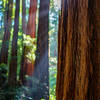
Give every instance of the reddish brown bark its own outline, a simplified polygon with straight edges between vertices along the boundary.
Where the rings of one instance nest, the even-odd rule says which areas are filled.
[[[30,0],[30,1],[29,16],[27,26],[24,25],[25,21],[24,15],[26,15],[25,12],[25,8],[24,10],[25,6],[25,3],[23,3],[23,23],[22,21],[23,25],[23,32],[25,30],[24,34],[25,33],[27,35],[31,36],[31,38],[35,38],[36,30],[36,18],[37,4],[37,0]],[[20,79],[24,85],[25,81],[25,75],[27,75],[32,76],[34,69],[34,62],[29,61],[31,62],[29,62],[28,58],[26,58],[26,53],[25,55],[26,49],[26,48],[24,45],[23,51],[22,62],[20,74]],[[34,44],[33,45],[34,47]]]
[[[37,0],[30,0],[30,4],[29,13],[29,17],[27,27],[27,33],[26,34],[31,36],[31,38],[35,38],[36,30],[36,18],[37,4]]]
[[[59,26],[58,45],[58,69],[57,80],[56,95],[57,99],[55,100],[99,100],[100,98],[100,50],[100,45],[99,47],[100,42],[100,38],[97,37],[100,36],[100,28],[99,30],[100,22],[100,1],[98,0],[62,0],[62,7],[60,21]]]
[[[31,38],[35,38],[36,32],[36,18],[37,4],[37,0],[30,0],[30,4],[29,13],[29,17],[27,27],[27,33],[26,34],[31,36]],[[32,76],[31,75],[33,74],[34,68],[34,62],[29,62],[27,58],[25,58],[24,65],[25,66],[27,66],[24,68],[28,69],[26,71],[26,75]],[[33,45],[34,47],[34,44]]]

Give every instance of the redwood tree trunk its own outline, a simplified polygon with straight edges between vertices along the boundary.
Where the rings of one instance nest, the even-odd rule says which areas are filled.
[[[42,99],[49,100],[49,67],[48,52],[48,39],[49,23],[49,0],[40,0],[39,16],[39,23],[38,27],[37,42],[37,47],[36,60],[34,70],[34,77],[40,82],[37,85],[37,91],[33,93],[33,98],[36,100],[40,100]]]
[[[36,30],[36,18],[37,4],[37,0],[30,0],[30,4],[29,13],[29,17],[27,27],[27,35],[30,35],[32,37],[30,38],[35,38]]]
[[[59,27],[58,44],[58,69],[57,79],[56,96],[57,96],[56,100],[99,100],[100,98],[100,45],[99,47],[100,41],[100,16],[100,1],[98,0],[62,0],[62,6],[61,15],[59,23]]]
[[[16,85],[17,79],[17,43],[18,37],[19,23],[19,16],[20,4],[20,0],[16,0],[16,8],[15,15],[14,28],[13,38],[12,42],[12,46],[11,59],[9,71],[9,79],[8,80],[10,85]]]
[[[31,36],[31,38],[35,38],[36,32],[36,18],[37,4],[37,0],[30,0],[30,4],[29,13],[29,17],[27,27],[27,33],[26,34]],[[34,62],[29,62],[27,58],[26,57],[24,62],[26,63],[24,63],[27,69],[26,72],[27,75],[31,76],[33,74],[34,68]],[[34,47],[34,44],[33,45]]]
[[[10,36],[10,32],[12,21],[12,14],[13,4],[13,0],[9,0],[8,4],[7,5],[7,11],[4,12],[6,12],[5,17],[6,17],[5,20],[6,24],[5,22],[5,30],[3,39],[2,44],[1,52],[0,57],[0,63],[5,63],[6,65],[8,60],[8,56],[9,42]]]
[[[36,18],[37,4],[37,0],[30,0],[30,2],[29,15],[26,31],[24,33],[27,35],[31,36],[31,38],[35,38],[36,30]],[[25,83],[25,75],[27,75],[32,76],[34,69],[34,62],[30,62],[29,63],[28,58],[25,57],[26,55],[25,56],[26,48],[24,45],[23,51],[22,62],[20,76],[20,81],[21,79],[22,83]],[[25,3],[23,3],[23,12],[24,10],[23,14],[23,23],[22,21],[23,25],[23,28],[25,28],[24,24],[25,24],[24,18],[25,20],[24,16],[25,14],[26,16],[25,11],[24,7],[25,9]],[[33,45],[34,47],[34,44]]]

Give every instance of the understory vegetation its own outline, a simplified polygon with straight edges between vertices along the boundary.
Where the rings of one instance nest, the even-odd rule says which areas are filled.
[[[37,55],[37,58],[39,54],[37,52],[36,54],[37,48],[37,37],[33,38],[31,36],[24,34],[23,30],[22,29],[22,14],[21,16],[22,10],[22,0],[20,2],[20,10],[19,15],[20,13],[19,20],[19,27],[17,45],[17,56],[13,56],[16,58],[17,58],[17,81],[16,86],[13,86],[9,85],[9,73],[10,73],[9,69],[11,64],[12,58],[12,51],[13,51],[12,47],[13,43],[12,44],[14,33],[13,35],[14,29],[14,24],[15,12],[16,4],[15,0],[13,2],[13,8],[11,18],[12,16],[12,24],[10,27],[10,37],[4,44],[9,47],[8,52],[8,54],[7,63],[0,62],[0,100],[34,100],[33,97],[33,92],[35,92],[37,90],[38,86],[38,84],[40,84],[38,79],[32,76],[26,75],[25,76],[25,80],[26,84],[23,85],[23,84],[20,79],[20,74],[21,66],[23,58],[22,57],[24,52],[25,59],[27,59],[30,64],[32,62],[33,66]],[[59,10],[57,6],[56,4],[55,6],[55,0],[50,0],[49,20],[49,32],[48,30],[49,38],[49,48],[48,46],[49,52],[48,51],[49,59],[49,80],[49,100],[56,100],[56,93],[55,95],[56,89],[56,85],[57,67],[57,47],[58,43],[57,43],[58,23]],[[5,13],[8,8],[6,7],[7,5],[5,4],[9,2],[5,0],[0,0],[0,53],[3,45],[3,44],[3,37],[5,33]],[[27,3],[26,8],[26,21],[28,21],[29,11],[29,2],[30,1],[26,0]],[[36,34],[37,36],[38,28],[37,21],[36,22]],[[39,10],[39,4],[37,4],[37,13],[40,11]],[[37,15],[37,19],[35,19],[38,20],[38,14]],[[40,100],[45,100],[44,98]],[[3,20],[3,21],[1,20],[2,18]],[[41,85],[42,87],[42,82]],[[1,61],[1,57],[0,59]]]

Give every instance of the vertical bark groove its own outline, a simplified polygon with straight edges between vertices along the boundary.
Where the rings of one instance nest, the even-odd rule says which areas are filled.
[[[100,31],[98,27],[99,27],[100,23],[99,19],[100,17],[99,12],[100,14],[99,8],[100,4],[98,0],[62,0],[62,10],[61,17],[59,23],[60,25],[58,42],[59,46],[58,51],[58,68],[57,83],[56,96],[57,96],[56,100],[99,100],[100,94],[100,90],[99,92],[100,86],[100,73],[99,75],[100,69],[99,71],[100,64],[99,62],[100,58],[99,53],[98,51],[100,47],[98,44],[100,43],[100,39],[96,36],[100,36]],[[60,22],[64,21],[64,25]],[[68,16],[65,15],[69,14],[68,15]],[[98,35],[96,34],[99,33]]]

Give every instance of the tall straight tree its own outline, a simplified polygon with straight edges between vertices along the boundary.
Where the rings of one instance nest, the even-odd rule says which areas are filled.
[[[22,29],[24,34],[26,34],[26,0],[22,0]],[[20,72],[20,80],[23,84],[25,80],[25,69],[27,68],[24,68],[24,45],[22,45],[23,47],[22,58]],[[24,42],[24,38],[23,36],[23,40]]]
[[[16,6],[15,15],[14,26],[14,30],[12,43],[12,47],[11,58],[9,70],[9,75],[8,80],[10,85],[15,85],[17,80],[17,43],[18,37],[19,23],[19,18],[20,4],[20,0],[16,0]]]
[[[58,48],[58,71],[57,78],[56,97],[57,97],[56,100],[99,100],[100,98],[100,27],[99,29],[100,25],[100,0],[62,0],[62,6],[60,19],[59,23]]]
[[[24,33],[25,35],[26,33],[26,0],[22,0],[22,29]]]
[[[48,39],[49,23],[49,0],[40,0],[39,16],[39,23],[38,27],[37,42],[37,52],[35,65],[34,70],[34,77],[37,78],[37,79],[39,82],[37,89],[37,92],[32,94],[34,95],[34,98],[35,100],[39,100],[44,99],[49,100],[49,67],[48,52]]]
[[[27,27],[27,35],[30,35],[32,37],[30,38],[35,38],[36,30],[36,18],[37,4],[37,0],[30,0],[30,6],[29,11],[29,15]]]
[[[27,31],[26,35],[29,35],[31,38],[35,38],[36,32],[36,19],[37,5],[37,0],[30,0],[30,5],[29,12],[29,16],[27,26]],[[24,66],[26,66],[26,70],[27,68],[26,73],[28,75],[32,75],[33,74],[34,66],[34,62],[29,62],[27,58],[26,59],[25,57]],[[34,44],[33,45],[34,47]],[[24,56],[25,56],[25,55],[24,54]]]
[[[7,64],[8,56],[9,42],[10,37],[10,33],[12,21],[12,14],[13,4],[13,0],[9,0],[6,8],[7,8],[5,12],[6,12],[5,15],[5,28],[4,37],[3,38],[1,51],[0,56],[0,63],[4,63]]]
[[[25,25],[26,21],[25,20],[25,16],[26,14],[25,13],[26,9],[25,11],[26,7],[25,4],[25,0],[23,2],[23,6],[22,4],[23,8],[23,19],[22,17],[23,20],[22,25],[24,29],[22,29],[26,31],[24,33],[27,35],[31,36],[31,38],[35,38],[36,30],[36,18],[37,4],[37,0],[30,0],[29,16],[28,20],[27,27]],[[31,76],[33,72],[34,68],[34,62],[29,62],[28,57],[27,59],[25,53],[26,51],[26,47],[23,48],[22,62],[20,74],[20,79],[22,82],[23,84],[25,81],[25,75],[27,75]],[[33,45],[34,47],[34,44]]]

